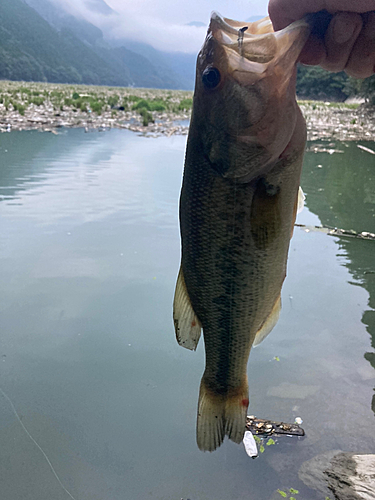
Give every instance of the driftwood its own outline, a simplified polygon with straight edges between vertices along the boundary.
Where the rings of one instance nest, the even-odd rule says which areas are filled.
[[[365,240],[375,240],[375,234],[373,233],[363,231],[359,233],[353,230],[348,230],[336,228],[333,228],[325,226],[310,226],[302,224],[295,224],[295,227],[298,227],[304,229],[308,232],[312,231],[315,232],[322,232],[322,233],[334,236],[340,236],[352,238],[357,238]]]
[[[298,424],[294,423],[293,424],[262,419],[257,418],[251,415],[252,416],[247,416],[246,429],[251,432],[255,435],[262,436],[281,435],[300,436],[304,436],[305,432]]]

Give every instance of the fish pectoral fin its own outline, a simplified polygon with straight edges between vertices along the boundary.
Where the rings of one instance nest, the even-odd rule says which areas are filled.
[[[297,214],[301,213],[304,207],[305,203],[305,198],[306,198],[302,189],[300,185],[299,188],[298,193],[297,210]]]
[[[191,350],[196,350],[201,334],[201,325],[192,307],[191,302],[186,287],[182,269],[180,268],[176,286],[173,307],[173,315],[176,337],[179,345]]]
[[[278,321],[281,309],[281,297],[279,296],[274,305],[270,314],[256,334],[255,339],[253,343],[253,347],[255,347],[261,343],[268,335],[272,330]]]

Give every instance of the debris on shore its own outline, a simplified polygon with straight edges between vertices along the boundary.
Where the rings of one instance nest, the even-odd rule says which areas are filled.
[[[193,92],[188,91],[149,89],[138,89],[130,87],[106,87],[26,82],[0,81],[0,132],[9,132],[13,130],[38,130],[52,132],[63,127],[82,127],[88,132],[108,130],[112,128],[124,128],[150,137],[178,135],[186,135],[188,131],[192,102]],[[375,108],[357,103],[348,104],[317,101],[298,101],[307,123],[308,140],[333,139],[344,141],[365,140],[372,141],[375,137]]]
[[[192,102],[192,92],[171,90],[120,88],[58,84],[0,81],[0,132],[8,132],[16,130],[38,130],[51,132],[63,127],[84,128],[86,132],[108,130],[112,128],[123,128],[150,136],[187,134]]]
[[[353,141],[364,140],[373,141],[375,138],[375,107],[357,103],[348,104],[344,103],[334,103],[314,101],[297,101],[306,120],[307,126],[307,137],[308,141],[320,139],[333,139],[341,141]]]

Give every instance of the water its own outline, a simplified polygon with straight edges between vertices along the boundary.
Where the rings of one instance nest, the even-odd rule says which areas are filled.
[[[307,435],[303,440],[280,438],[255,461],[247,457],[242,446],[227,442],[213,454],[199,452],[195,443],[195,420],[199,384],[204,362],[203,344],[195,353],[180,348],[175,341],[171,316],[174,286],[179,264],[178,202],[186,137],[146,138],[118,129],[104,134],[87,134],[76,128],[57,135],[35,132],[15,132],[0,135],[0,202],[1,224],[0,255],[0,388],[10,399],[22,422],[18,421],[7,398],[0,392],[0,471],[1,499],[62,500],[71,498],[54,476],[43,454],[25,432],[25,428],[44,451],[65,488],[77,500],[188,500],[268,499],[281,498],[276,489],[298,488],[300,500],[324,499],[324,495],[306,487],[297,477],[301,463],[328,450],[375,452],[375,354],[375,284],[374,243],[296,229],[291,243],[288,274],[283,290],[283,309],[280,321],[268,339],[251,353],[248,371],[250,384],[250,412],[267,419],[291,421],[300,416]],[[307,153],[302,181],[307,206],[298,219],[301,224],[323,224],[375,233],[375,201],[373,156],[357,148],[355,143],[335,144],[344,154]],[[374,150],[375,143],[362,143]]]

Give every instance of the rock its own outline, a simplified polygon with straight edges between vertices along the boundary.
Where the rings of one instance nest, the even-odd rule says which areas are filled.
[[[303,463],[299,471],[298,475],[301,481],[308,487],[318,491],[326,497],[332,497],[332,492],[336,500],[375,500],[375,454],[362,454],[346,453],[336,450],[319,455]]]
[[[368,454],[358,455],[351,453],[340,453],[331,460],[331,465],[324,473],[328,480],[329,488],[338,500],[375,500],[375,454]]]
[[[341,453],[341,450],[333,450],[317,456],[303,463],[299,470],[298,475],[299,479],[308,487],[318,491],[322,494],[324,498],[330,495],[331,493],[328,488],[328,484],[327,479],[324,475],[324,471],[330,467],[332,458]]]

